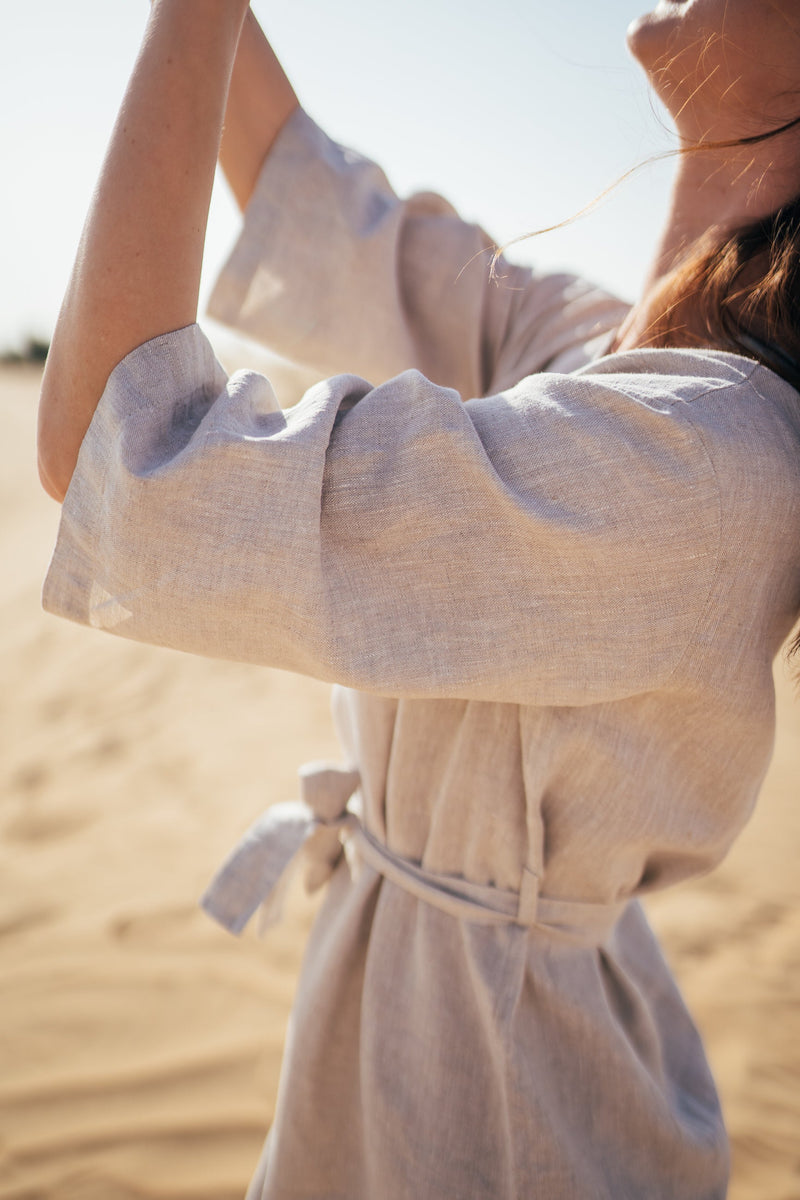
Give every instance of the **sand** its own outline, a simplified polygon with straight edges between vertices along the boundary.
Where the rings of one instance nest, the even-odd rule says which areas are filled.
[[[280,673],[192,658],[127,643],[62,623],[41,613],[38,597],[59,514],[35,481],[33,438],[37,372],[16,367],[0,372],[0,408],[4,431],[0,480],[0,540],[5,568],[0,580],[0,981],[0,1200],[237,1200],[242,1196],[272,1112],[284,1030],[313,903],[295,894],[285,923],[260,943],[250,932],[238,941],[218,930],[196,907],[195,900],[228,847],[266,803],[295,796],[295,767],[306,759],[336,754],[326,686]],[[800,1187],[800,707],[785,669],[778,666],[779,726],[775,758],[757,814],[729,858],[714,875],[654,899],[648,908],[703,1032],[722,1095],[735,1151],[731,1200],[799,1200]]]

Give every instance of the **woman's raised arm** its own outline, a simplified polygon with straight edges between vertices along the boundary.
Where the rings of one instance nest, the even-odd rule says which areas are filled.
[[[240,38],[230,87],[220,154],[220,162],[240,209],[244,211],[253,192],[262,164],[274,141],[287,119],[299,105],[293,88],[252,12],[248,11]]]
[[[43,381],[39,419],[39,470],[44,487],[54,498],[63,499],[75,466],[81,442],[112,370],[133,348],[159,334],[190,324],[196,319],[200,275],[208,210],[230,79],[248,0],[156,0],[112,137],[91,206],[54,336]]]

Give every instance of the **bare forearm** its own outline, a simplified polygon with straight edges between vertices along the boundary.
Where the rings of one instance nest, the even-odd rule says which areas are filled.
[[[50,493],[61,500],[71,477],[82,440],[111,371],[128,352],[149,338],[195,321],[206,223],[230,75],[246,5],[243,0],[156,0],[143,43],[110,143],[54,336],[43,383],[39,427],[39,460],[43,483]]]
[[[248,12],[241,34],[230,88],[220,155],[220,162],[239,206],[243,211],[251,196],[262,164],[282,126],[298,105],[298,100],[290,83],[252,12]]]

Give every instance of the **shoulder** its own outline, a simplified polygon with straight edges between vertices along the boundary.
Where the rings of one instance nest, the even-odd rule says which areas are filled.
[[[675,348],[671,349],[642,349],[606,355],[586,364],[574,373],[577,377],[604,380],[646,403],[653,403],[656,407],[694,405],[694,419],[699,416],[698,403],[707,417],[715,413],[723,426],[735,411],[754,405],[768,406],[785,421],[797,426],[800,409],[800,395],[795,389],[759,363],[736,354],[716,350]],[[725,405],[716,409],[714,402],[724,397]]]
[[[768,471],[776,487],[782,480],[796,496],[800,482],[800,392],[758,362],[722,351],[677,349],[673,350],[643,350],[602,358],[576,374],[610,385],[634,402],[665,412],[700,437],[716,469],[732,484],[737,479],[763,477]]]
[[[619,507],[641,503],[664,523],[677,513],[698,533],[704,523],[721,523],[733,537],[749,535],[776,517],[800,510],[800,394],[757,363],[729,354],[706,351],[639,351],[603,357],[570,374],[546,373],[533,375],[507,391],[466,405],[492,461],[503,462],[510,454],[556,491]]]
[[[764,455],[789,461],[791,475],[796,478],[800,437],[800,392],[760,364],[735,354],[712,350],[663,349],[634,351],[601,357],[571,373],[572,387],[557,385],[580,396],[600,424],[617,414],[626,414],[629,421],[646,413],[665,421],[652,420],[649,428],[662,433],[681,430],[699,437],[715,463],[730,465],[739,457],[753,468],[755,448],[763,465]]]
[[[664,358],[661,353],[637,351],[629,354],[605,356],[569,373],[551,371],[534,374],[502,393],[469,402],[467,406],[487,446],[529,433],[531,453],[546,467],[550,440],[557,442],[560,453],[549,461],[555,471],[563,468],[571,456],[577,471],[598,485],[600,467],[617,482],[624,480],[627,489],[638,489],[657,466],[671,478],[712,474],[707,446],[691,410],[707,393],[727,389],[741,382],[723,372],[717,376],[698,370],[698,364]]]
[[[693,525],[711,513],[708,504],[713,491],[719,516],[718,603],[737,603],[739,633],[750,618],[753,638],[759,625],[771,637],[770,653],[774,654],[796,616],[800,587],[800,392],[759,363],[734,354],[702,350],[662,350],[611,356],[592,364],[574,376],[592,391],[593,405],[605,410],[600,422],[607,425],[609,410],[623,427],[635,423],[653,438],[653,456],[679,466],[691,504],[688,516]],[[618,415],[634,408],[638,417]]]

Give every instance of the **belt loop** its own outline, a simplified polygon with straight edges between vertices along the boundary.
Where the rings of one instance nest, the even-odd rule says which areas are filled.
[[[520,885],[517,915],[517,922],[522,925],[531,926],[536,922],[539,894],[540,879],[538,875],[528,867],[523,867]]]

